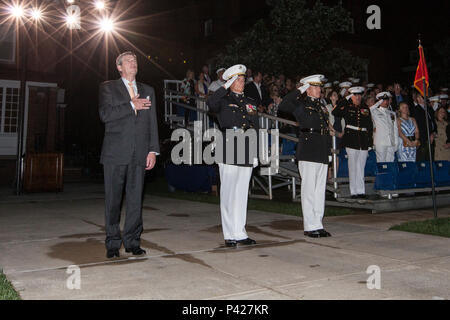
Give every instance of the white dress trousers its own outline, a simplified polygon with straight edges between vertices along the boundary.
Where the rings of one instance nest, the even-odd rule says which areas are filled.
[[[349,181],[351,195],[356,195],[365,194],[365,190],[364,171],[366,162],[368,155],[368,150],[359,150],[350,148],[346,148],[346,150],[348,157]]]
[[[249,184],[253,168],[223,164],[219,164],[219,170],[221,183],[220,196],[221,219],[223,232],[225,240],[242,240],[248,238],[245,228],[246,221]]]
[[[304,231],[311,231],[323,229],[322,221],[324,213],[325,205],[326,181],[327,181],[328,165],[319,163],[304,161],[298,161],[299,172],[301,177],[301,201],[304,227]]]
[[[375,150],[377,162],[394,162],[395,156],[395,152],[398,150],[394,147],[390,146],[383,146],[375,145]]]

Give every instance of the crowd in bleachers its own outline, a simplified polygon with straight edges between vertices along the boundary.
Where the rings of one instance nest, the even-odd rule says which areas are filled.
[[[332,111],[337,105],[339,101],[349,95],[349,87],[359,86],[365,88],[362,97],[363,104],[370,108],[378,102],[377,95],[384,92],[389,92],[389,101],[387,109],[395,113],[396,130],[395,135],[397,140],[395,158],[401,161],[428,161],[427,123],[424,108],[424,99],[412,85],[403,85],[396,83],[386,85],[363,82],[354,78],[349,78],[338,81],[329,81],[324,84],[322,92],[322,100],[328,111],[330,124],[334,130],[338,141],[338,149],[345,130],[345,120],[332,116]],[[282,74],[276,75],[248,68],[246,80],[245,95],[254,99],[258,107],[259,112],[290,119],[290,115],[278,112],[278,107],[284,96],[302,85],[299,81],[302,77],[289,78]],[[450,110],[450,105],[448,97],[448,88],[440,88],[434,91],[430,88],[427,102],[429,117],[428,122],[433,160],[439,160],[450,161],[450,128],[448,121]],[[214,77],[210,74],[208,66],[204,65],[197,76],[193,70],[188,70],[182,85],[182,91],[188,96],[206,97],[224,84],[222,77],[225,68],[218,69]],[[195,121],[196,114],[179,108],[179,114],[185,116],[186,120]],[[198,102],[191,98],[185,97],[184,102],[194,107],[198,107]],[[281,126],[281,132],[295,134],[295,128]],[[376,142],[377,128],[374,124],[373,134]],[[385,129],[380,127],[379,131]]]

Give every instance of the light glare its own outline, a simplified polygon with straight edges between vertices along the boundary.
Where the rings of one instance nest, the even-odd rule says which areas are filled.
[[[42,16],[42,12],[38,9],[33,9],[31,13],[32,18],[35,20],[40,20]]]
[[[97,1],[96,0],[95,5],[98,10],[101,10],[105,8],[105,4],[104,1]]]
[[[104,19],[100,21],[100,26],[101,30],[105,32],[109,32],[113,31],[114,27],[114,25],[111,19],[107,18],[104,18]]]
[[[14,17],[19,18],[23,16],[24,12],[22,7],[18,5],[16,5],[10,8],[10,12]]]
[[[72,15],[68,15],[67,17],[66,15],[66,22],[69,26],[73,26],[74,25],[76,21],[76,17]]]

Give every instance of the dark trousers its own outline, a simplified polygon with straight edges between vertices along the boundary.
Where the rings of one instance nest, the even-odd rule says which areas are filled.
[[[429,161],[429,154],[428,141],[427,141],[422,142],[421,140],[421,145],[417,148],[416,155],[416,161]],[[434,144],[431,144],[432,158],[434,161]]]
[[[143,230],[142,211],[142,197],[145,174],[145,167],[137,165],[133,160],[129,165],[118,165],[104,164],[105,202],[105,219],[106,239],[105,244],[107,249],[120,249],[122,242],[125,248],[131,248],[140,246],[140,237]],[[121,236],[120,226],[121,206],[124,186],[126,194],[126,212],[125,223],[123,231],[123,236]]]

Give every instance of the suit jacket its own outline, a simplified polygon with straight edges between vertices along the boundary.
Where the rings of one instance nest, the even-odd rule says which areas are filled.
[[[159,153],[159,146],[155,95],[153,87],[137,82],[138,93],[142,99],[148,96],[151,102],[150,110],[138,110],[136,115],[130,102],[131,100],[129,93],[121,78],[115,80],[103,82],[100,86],[99,91],[99,113],[101,121],[105,124],[105,133],[100,161],[100,163],[105,164],[125,165],[130,163],[134,152],[138,165],[146,166],[146,159],[149,152],[154,152]]]
[[[415,118],[419,131],[419,139],[422,145],[428,143],[425,110],[418,104],[411,108],[411,116]],[[428,107],[429,119],[428,117],[429,125],[429,133],[431,134],[437,131],[437,126],[435,120],[434,114],[434,110],[430,107]]]
[[[256,105],[259,106],[261,105],[265,107],[270,103],[270,97],[267,91],[264,86],[264,85],[261,84],[261,91],[262,97],[260,97],[258,90],[254,82],[253,81],[245,85],[244,93],[246,97],[252,98],[252,99],[256,101]]]

